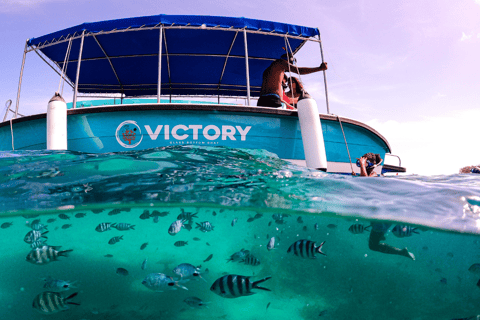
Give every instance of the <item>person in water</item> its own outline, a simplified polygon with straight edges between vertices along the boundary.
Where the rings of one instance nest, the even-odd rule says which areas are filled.
[[[256,106],[262,106],[276,108],[282,107],[283,88],[282,86],[285,76],[285,72],[291,72],[303,75],[310,74],[316,72],[327,70],[327,63],[323,63],[318,67],[311,68],[305,67],[297,67],[293,64],[294,60],[291,55],[289,59],[287,54],[283,54],[281,58],[274,61],[263,73],[263,77],[262,86],[259,99]]]
[[[464,167],[459,170],[459,173],[473,173],[480,174],[480,165],[476,165],[478,166],[468,166]]]
[[[413,253],[409,252],[407,248],[401,249],[397,248],[381,242],[382,241],[386,240],[385,234],[390,228],[391,224],[385,223],[372,223],[372,229],[370,233],[368,245],[370,250],[388,254],[400,255],[411,259],[415,261],[415,257]],[[359,158],[358,160],[360,167],[360,176],[370,177],[374,177],[379,176],[373,171],[383,161],[379,154],[368,153]]]

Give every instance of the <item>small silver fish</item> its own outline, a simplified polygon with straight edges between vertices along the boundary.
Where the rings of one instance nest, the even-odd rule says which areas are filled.
[[[179,284],[180,282],[184,282],[188,280],[177,281],[173,280],[173,278],[166,275],[162,273],[151,273],[145,277],[145,278],[142,282],[143,285],[152,290],[158,292],[162,292],[165,290],[174,290],[178,287],[185,290],[189,289]]]
[[[249,255],[249,250],[247,250],[241,249],[241,250],[231,255],[227,262],[231,261],[235,262],[236,261],[240,261],[245,258],[248,253]]]
[[[142,262],[141,267],[141,269],[144,270],[147,268],[147,258]]]
[[[232,228],[237,222],[239,220],[236,218],[234,218],[231,223]]]
[[[319,230],[319,224],[317,223],[315,223],[314,228],[315,230]]]
[[[198,308],[209,307],[206,305],[210,302],[203,302],[200,298],[194,297],[189,297],[183,300],[188,305],[193,308]]]
[[[177,220],[171,224],[168,230],[168,233],[173,236],[177,234],[181,229],[182,227],[186,227],[184,225],[185,220],[181,219],[182,220]]]
[[[49,276],[49,277],[43,279],[45,282],[43,288],[51,289],[61,291],[65,291],[75,287],[73,286],[74,282],[67,281],[58,279],[53,279],[53,278]]]
[[[200,272],[200,268],[194,266],[188,263],[182,263],[173,269],[173,273],[174,273],[181,277],[181,279],[186,279],[194,277],[198,277],[203,279],[205,282],[206,280],[201,277]]]
[[[268,251],[269,251],[275,248],[275,237],[271,237],[267,245],[267,247]]]

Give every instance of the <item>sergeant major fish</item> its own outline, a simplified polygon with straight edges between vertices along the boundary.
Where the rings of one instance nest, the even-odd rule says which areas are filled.
[[[241,249],[240,251],[233,254],[230,257],[227,261],[227,262],[234,261],[232,262],[239,261],[240,261],[245,258],[248,253],[249,255],[249,250],[247,250]]]
[[[247,254],[245,258],[239,262],[249,265],[256,266],[260,264],[260,260],[256,258],[256,257],[251,254]]]
[[[108,244],[113,245],[120,241],[121,240],[123,240],[123,234],[122,236],[118,236],[111,238],[108,242]]]
[[[149,273],[142,282],[143,285],[152,290],[158,292],[162,292],[165,290],[174,290],[178,287],[185,290],[189,289],[179,284],[180,281],[174,281],[172,277],[169,277],[162,273]],[[181,281],[185,282],[186,280]]]
[[[26,258],[27,261],[34,264],[41,265],[49,263],[49,262],[58,260],[58,257],[63,256],[67,257],[69,252],[73,251],[72,249],[68,250],[58,251],[62,246],[51,246],[45,245],[38,248],[32,249]]]
[[[258,286],[259,284],[270,279],[271,277],[266,277],[257,281],[253,282],[250,279],[250,277],[238,275],[229,274],[222,277],[216,280],[212,285],[210,289],[213,292],[224,298],[237,298],[242,296],[246,296],[254,294],[256,292],[252,292],[252,289],[259,289],[268,291],[272,291],[270,289]]]
[[[177,220],[171,224],[168,230],[168,233],[173,236],[177,234],[181,229],[182,227],[186,227],[184,225],[185,220],[181,219],[183,220]]]
[[[118,223],[111,226],[113,227],[120,231],[134,230],[135,225],[132,225],[128,223]]]
[[[214,227],[210,222],[206,221],[201,223],[195,223],[198,225],[195,227],[200,229],[200,231],[206,232],[213,231],[214,229]]]
[[[353,234],[361,234],[365,231],[367,231],[367,229],[371,227],[371,225],[366,227],[365,228],[363,224],[356,223],[358,224],[353,224],[349,227],[348,231],[349,231]]]
[[[44,235],[48,233],[48,231],[42,233],[41,231],[31,230],[25,235],[24,240],[26,243],[31,244],[39,240],[41,240],[41,238],[47,239],[49,238]]]
[[[413,233],[419,234],[419,233],[416,228],[406,225],[397,225],[392,229],[392,233],[396,236],[400,238],[407,237],[409,237],[413,235]]]
[[[112,229],[110,228],[113,227],[115,228],[116,224],[114,223],[101,223],[94,229],[98,232],[104,232]]]
[[[67,310],[69,309],[68,304],[79,305],[81,304],[68,301],[74,297],[78,294],[78,292],[74,293],[66,298],[62,296],[62,294],[58,292],[51,292],[47,291],[41,293],[37,295],[33,301],[33,308],[37,311],[43,314],[52,314]]]
[[[316,258],[315,254],[318,253],[323,255],[327,255],[321,251],[323,245],[324,245],[325,241],[323,242],[317,247],[315,242],[308,240],[299,240],[294,243],[288,248],[287,253],[293,252],[294,255],[304,258],[312,258],[312,259]]]

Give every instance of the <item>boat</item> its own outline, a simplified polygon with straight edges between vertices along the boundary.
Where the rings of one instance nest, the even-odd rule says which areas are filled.
[[[383,159],[390,156],[398,158],[398,165],[384,164],[375,169],[379,172],[405,172],[398,157],[392,154],[388,141],[378,132],[362,122],[330,113],[325,71],[324,77],[327,112],[312,116],[313,120],[301,115],[300,109],[293,110],[257,107],[255,101],[260,95],[263,71],[286,51],[293,55],[297,54],[308,41],[318,43],[323,62],[323,50],[319,29],[270,21],[230,17],[159,14],[150,16],[86,23],[27,40],[23,54],[18,93],[15,106],[9,104],[0,127],[0,150],[65,150],[92,153],[104,153],[141,150],[179,145],[191,145],[254,149],[263,149],[293,163],[333,173],[349,174],[361,170],[355,164],[356,159],[368,152],[378,153]],[[61,85],[50,102],[45,101],[47,113],[20,116],[28,106],[20,108],[21,82],[27,53],[35,53],[59,75]],[[73,89],[73,102],[65,103],[61,95],[65,83]],[[309,154],[319,153],[325,164],[320,167],[308,163]],[[311,132],[309,121],[320,126],[317,132]],[[57,147],[49,145],[49,141],[63,140]],[[302,117],[307,121],[302,130]]]

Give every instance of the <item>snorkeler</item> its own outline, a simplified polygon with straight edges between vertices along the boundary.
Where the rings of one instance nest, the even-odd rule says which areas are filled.
[[[415,257],[413,253],[409,252],[407,248],[402,249],[396,248],[380,241],[386,240],[385,235],[391,225],[386,223],[372,223],[372,230],[369,237],[369,250],[376,251],[388,254],[393,254],[403,256],[415,260]],[[383,161],[379,154],[367,153],[361,157],[358,161],[360,166],[360,176],[373,177],[379,176],[373,170]]]

